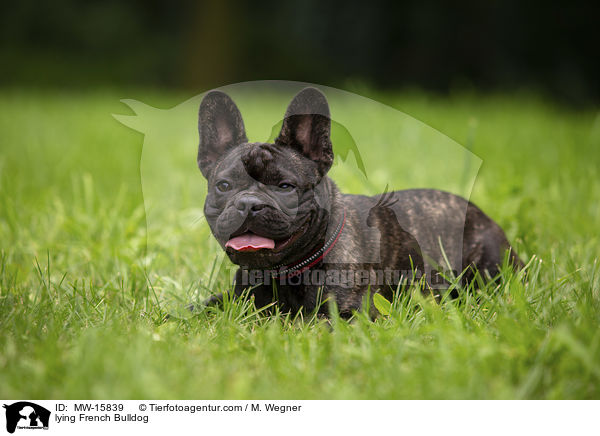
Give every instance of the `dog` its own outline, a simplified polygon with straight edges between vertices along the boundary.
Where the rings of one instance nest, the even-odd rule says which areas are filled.
[[[302,90],[293,98],[285,113],[280,132],[273,143],[248,142],[241,113],[231,97],[217,90],[205,94],[199,108],[199,143],[197,161],[200,170],[207,181],[207,194],[204,206],[204,214],[214,236],[233,263],[239,266],[234,282],[234,294],[239,297],[246,290],[252,295],[258,308],[275,302],[283,312],[314,311],[327,316],[328,308],[322,304],[325,299],[333,299],[341,316],[347,318],[357,311],[377,292],[389,299],[403,281],[423,280],[428,291],[448,287],[449,275],[468,283],[478,271],[490,279],[497,275],[506,255],[512,267],[521,268],[523,264],[509,243],[502,229],[471,202],[448,192],[430,189],[415,189],[384,193],[373,197],[341,193],[327,174],[333,163],[334,155],[330,136],[331,120],[328,101],[318,89],[310,87]],[[206,304],[217,304],[224,299],[222,294],[210,297]]]

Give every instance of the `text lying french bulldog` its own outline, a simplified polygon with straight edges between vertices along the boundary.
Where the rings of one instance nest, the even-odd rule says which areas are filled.
[[[214,235],[232,261],[240,267],[236,275],[234,293],[239,296],[245,288],[250,288],[258,307],[276,301],[283,311],[318,310],[322,298],[335,298],[340,314],[345,317],[360,309],[366,292],[380,292],[389,297],[403,279],[424,275],[430,289],[447,286],[439,271],[459,273],[467,269],[463,279],[472,278],[473,269],[495,276],[507,250],[514,266],[522,266],[521,262],[510,246],[501,228],[472,203],[455,195],[437,190],[421,189],[392,192],[373,197],[342,194],[327,175],[334,158],[330,134],[331,121],[328,104],[323,93],[313,88],[307,88],[295,95],[286,112],[281,130],[274,143],[248,143],[240,112],[234,102],[223,92],[213,90],[206,95],[200,104],[198,165],[209,184],[204,210],[207,221]],[[223,296],[214,296],[208,303],[219,302]]]

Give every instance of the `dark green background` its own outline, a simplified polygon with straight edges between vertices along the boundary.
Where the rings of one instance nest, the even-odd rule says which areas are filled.
[[[444,93],[466,89],[501,91],[526,90],[545,94],[552,98],[576,104],[596,103],[600,98],[600,64],[597,47],[600,40],[597,22],[600,10],[597,2],[571,1],[567,2],[479,1],[437,2],[430,0],[368,2],[363,0],[348,0],[337,4],[312,0],[295,3],[270,0],[265,2],[217,1],[94,1],[58,0],[53,2],[26,1],[3,2],[0,8],[0,83],[41,86],[158,86],[200,91],[234,82],[262,79],[300,80],[356,90],[363,88],[395,89],[417,87]]]

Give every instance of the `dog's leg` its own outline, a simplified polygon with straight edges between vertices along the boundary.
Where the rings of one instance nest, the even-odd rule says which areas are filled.
[[[217,306],[221,304],[222,304],[224,295],[223,293],[219,293],[219,294],[214,295],[203,301],[201,305],[203,307]],[[194,310],[194,306],[190,304],[189,308],[193,311]]]

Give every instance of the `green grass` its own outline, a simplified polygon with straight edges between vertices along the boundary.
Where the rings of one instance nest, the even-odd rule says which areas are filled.
[[[330,324],[307,315],[293,319],[281,314],[263,316],[246,300],[191,316],[180,307],[228,287],[227,264],[210,273],[219,253],[200,217],[202,181],[198,172],[198,187],[177,197],[184,208],[158,213],[144,207],[139,161],[156,155],[142,156],[144,136],[116,122],[109,114],[128,112],[118,99],[129,96],[165,108],[184,101],[187,96],[141,91],[53,92],[0,90],[0,398],[279,398],[318,399],[465,398],[600,398],[600,255],[600,115],[596,110],[572,111],[531,96],[456,95],[444,99],[420,93],[382,95],[378,98],[430,125],[468,147],[483,161],[470,198],[501,225],[528,264],[526,281],[504,269],[503,281],[437,304],[408,288],[394,300],[389,314],[372,322],[360,313],[349,323],[333,317]],[[425,163],[408,158],[374,134],[371,144],[360,149],[373,175],[366,191],[378,191],[386,181],[377,171],[419,170]],[[257,140],[266,138],[284,99],[261,110],[248,115],[248,130]],[[339,170],[336,179],[344,191],[361,189],[351,171]],[[185,191],[185,179],[171,170],[160,181],[162,185]],[[449,180],[461,180],[461,169],[432,167],[430,172]],[[411,187],[410,177],[396,181],[392,188]],[[168,140],[162,137],[165,153],[175,154]],[[167,312],[178,315],[166,323],[161,322]]]

